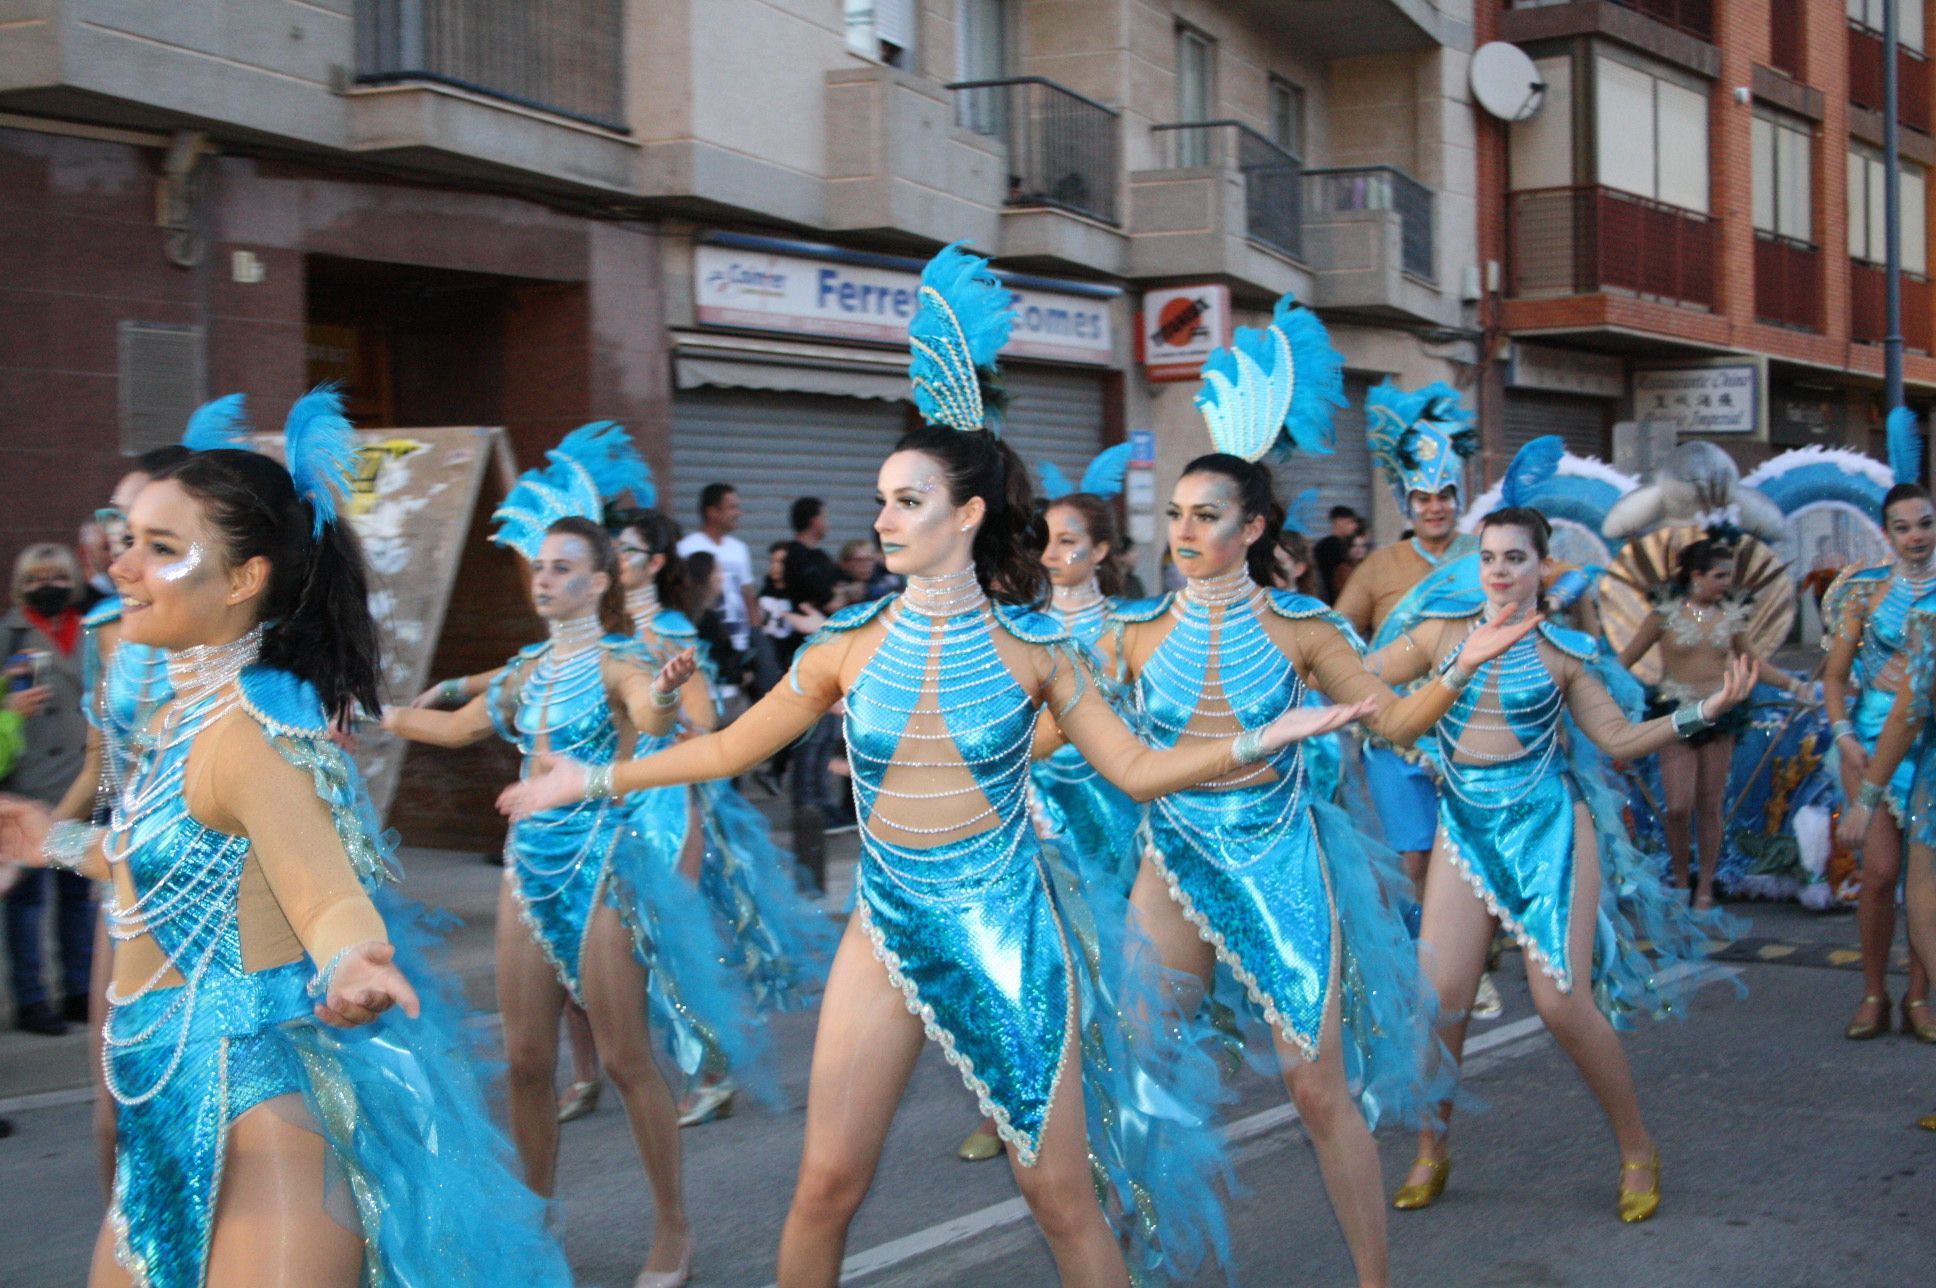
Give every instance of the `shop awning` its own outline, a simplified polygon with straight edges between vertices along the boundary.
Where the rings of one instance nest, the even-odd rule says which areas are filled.
[[[676,388],[723,387],[900,401],[910,398],[906,352],[850,346],[705,334],[674,333],[674,371]]]

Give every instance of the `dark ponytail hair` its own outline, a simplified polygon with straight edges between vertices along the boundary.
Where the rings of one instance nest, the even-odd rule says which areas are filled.
[[[1062,495],[1045,502],[1042,508],[1043,524],[1040,544],[1045,550],[1047,541],[1046,518],[1049,512],[1059,508],[1067,508],[1076,512],[1092,542],[1109,547],[1109,558],[1096,563],[1096,575],[1099,588],[1104,595],[1114,597],[1122,593],[1123,579],[1116,560],[1121,553],[1114,504],[1102,497],[1084,491]]]
[[[157,469],[154,480],[171,479],[199,503],[222,540],[224,557],[232,567],[262,556],[271,568],[256,618],[264,627],[260,662],[295,674],[315,688],[331,721],[345,721],[359,708],[372,715],[380,709],[378,685],[380,654],[376,625],[369,609],[366,565],[349,524],[339,519],[314,536],[314,512],[298,494],[287,469],[269,457],[249,450],[214,449],[187,454]]]
[[[1709,571],[1716,563],[1733,560],[1737,553],[1733,545],[1715,537],[1706,537],[1691,543],[1678,553],[1674,584],[1683,595],[1689,591],[1692,576]]]
[[[1490,512],[1480,520],[1480,531],[1495,527],[1511,526],[1520,528],[1527,533],[1538,556],[1543,560],[1549,556],[1551,525],[1543,513],[1530,507],[1504,507]]]
[[[984,501],[987,513],[973,541],[973,558],[978,580],[989,597],[1008,604],[1035,606],[1047,596],[1047,574],[1039,559],[1039,545],[1030,537],[1035,518],[1035,499],[1026,467],[1011,447],[991,432],[960,432],[946,427],[922,426],[902,436],[893,451],[914,451],[930,456],[943,466],[952,503],[958,506],[977,496]]]
[[[1898,503],[1909,500],[1931,501],[1931,494],[1922,485],[1912,482],[1899,482],[1892,486],[1885,495],[1881,508],[1881,518],[1886,526],[1890,509]]]
[[[1275,585],[1275,545],[1285,517],[1283,508],[1276,498],[1270,468],[1228,453],[1216,452],[1195,458],[1184,468],[1181,478],[1196,474],[1215,474],[1229,479],[1237,485],[1245,522],[1262,516],[1266,522],[1262,534],[1247,548],[1246,563],[1250,576],[1259,586],[1268,587]]]
[[[546,536],[562,535],[579,537],[587,543],[592,555],[593,571],[607,575],[608,584],[596,605],[601,624],[608,633],[627,635],[632,634],[632,624],[625,610],[625,595],[620,579],[620,566],[615,545],[603,526],[591,519],[573,516],[554,521],[546,530]]]
[[[636,531],[651,554],[665,556],[655,580],[655,585],[662,607],[683,610],[689,595],[686,564],[676,547],[684,534],[678,523],[660,511],[634,508],[611,508],[606,511],[606,530],[615,540],[628,530]]]

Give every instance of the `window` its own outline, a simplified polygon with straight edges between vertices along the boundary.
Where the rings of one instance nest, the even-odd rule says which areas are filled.
[[[1530,119],[1509,125],[1509,159],[1510,189],[1522,191],[1574,186],[1574,131],[1573,60],[1567,55],[1536,60],[1535,69],[1546,87],[1542,108]]]
[[[1286,151],[1301,157],[1304,153],[1304,92],[1300,86],[1273,75],[1269,82],[1270,135],[1273,142]]]
[[[911,69],[915,26],[915,0],[842,0],[848,48],[854,52],[897,68]]]
[[[1879,265],[1886,261],[1885,192],[1884,166],[1881,154],[1862,146],[1849,151],[1848,196],[1849,255],[1855,259]],[[1900,179],[1901,265],[1904,271],[1921,275],[1927,273],[1926,173],[1922,167],[1903,160]]]
[[[1178,26],[1177,31],[1176,105],[1178,122],[1206,121],[1212,119],[1214,52],[1214,42],[1202,33],[1186,26]],[[1176,131],[1178,146],[1178,164],[1185,167],[1209,164],[1208,132],[1196,130]]]
[[[1601,57],[1596,62],[1597,84],[1596,99],[1597,183],[1704,215],[1708,211],[1709,197],[1707,99],[1703,93],[1624,63]]]
[[[1898,40],[1902,47],[1919,52],[1924,48],[1923,0],[1896,0],[1898,19]],[[1885,21],[1887,0],[1846,0],[1846,10],[1849,20],[1881,34]]]
[[[1009,38],[1006,0],[961,0],[959,11],[960,22],[958,67],[961,81],[1000,80],[1009,74],[1008,62]]]
[[[1753,190],[1753,219],[1756,230],[1807,243],[1812,241],[1811,131],[1807,123],[1778,113],[1757,111],[1752,124]]]

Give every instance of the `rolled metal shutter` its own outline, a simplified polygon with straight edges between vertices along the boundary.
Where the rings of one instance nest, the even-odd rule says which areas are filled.
[[[1505,396],[1504,435],[1508,450],[1515,453],[1531,439],[1546,435],[1558,435],[1564,440],[1568,449],[1578,455],[1606,459],[1610,456],[1608,440],[1608,403],[1603,400],[1551,393],[1511,390]]]
[[[1324,512],[1337,505],[1347,505],[1369,520],[1372,514],[1372,465],[1365,439],[1364,399],[1371,385],[1366,378],[1347,375],[1345,393],[1349,406],[1335,410],[1333,453],[1326,455],[1296,453],[1286,462],[1273,466],[1277,495],[1288,508],[1299,493],[1315,485],[1319,490],[1319,505]],[[1309,535],[1315,539],[1329,531],[1325,525]]]
[[[1093,373],[1054,368],[1011,364],[1003,373],[1009,400],[1003,436],[1029,466],[1033,483],[1040,490],[1039,466],[1043,460],[1053,460],[1073,485],[1079,486],[1084,469],[1101,447],[1104,415],[1102,378]]]
[[[789,511],[793,499],[806,495],[819,496],[828,506],[828,554],[848,540],[870,537],[877,509],[873,501],[879,466],[905,427],[906,404],[872,400],[753,390],[704,388],[680,391],[674,399],[672,443],[673,478],[661,491],[661,506],[689,531],[697,525],[697,494],[708,482],[730,482],[740,495],[745,514],[737,534],[751,548],[756,576],[764,576],[766,548],[774,541],[790,538]]]

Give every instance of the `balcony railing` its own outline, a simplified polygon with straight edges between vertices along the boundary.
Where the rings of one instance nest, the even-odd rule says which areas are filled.
[[[1610,290],[1712,308],[1715,298],[1716,237],[1714,222],[1707,216],[1600,186],[1527,190],[1509,195],[1511,293],[1518,297],[1594,294]]]
[[[1043,77],[1022,77],[949,84],[956,97],[957,120],[965,129],[1006,142],[1009,172],[1006,204],[1012,207],[1055,207],[1113,224],[1119,223],[1120,147],[1120,113]]]
[[[1886,274],[1883,266],[1859,260],[1850,260],[1851,307],[1850,320],[1851,340],[1881,344],[1886,338]],[[1901,276],[1901,324],[1906,347],[1927,353],[1932,351],[1932,328],[1936,323],[1936,295],[1927,276],[1905,272]]]
[[[356,80],[364,85],[432,81],[614,130],[623,130],[623,0],[551,0],[541,5],[514,0],[356,0]]]
[[[1820,330],[1822,309],[1821,254],[1817,247],[1809,243],[1757,230],[1754,255],[1756,317],[1763,322],[1809,330]]]
[[[1401,219],[1402,271],[1429,281],[1434,278],[1434,195],[1432,190],[1393,166],[1372,166],[1305,170],[1306,213],[1310,215],[1373,210],[1394,210]]]
[[[1244,177],[1246,189],[1246,232],[1250,239],[1294,258],[1302,258],[1302,161],[1250,127],[1233,120],[1155,124],[1150,129],[1166,147],[1166,163],[1171,168],[1215,167],[1237,169]]]
[[[1772,67],[1798,80],[1803,79],[1804,23],[1805,0],[1771,0],[1770,35],[1770,63]]]
[[[1849,99],[1852,104],[1876,112],[1884,110],[1884,46],[1882,34],[1858,23],[1850,23],[1848,49],[1849,71]],[[1926,134],[1931,132],[1931,98],[1928,60],[1923,54],[1898,46],[1898,108],[1901,123]]]

